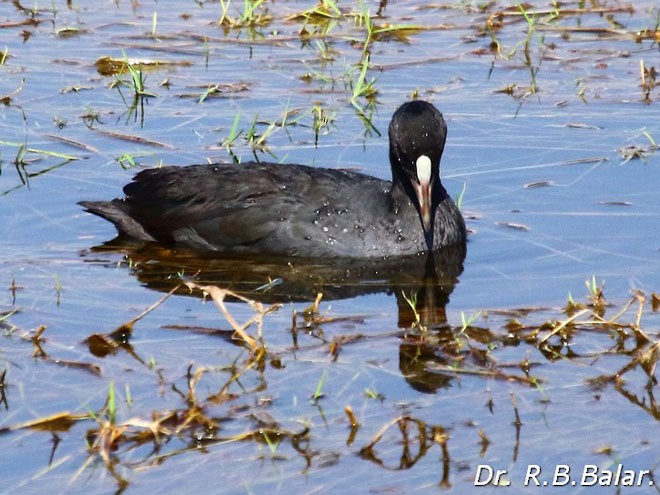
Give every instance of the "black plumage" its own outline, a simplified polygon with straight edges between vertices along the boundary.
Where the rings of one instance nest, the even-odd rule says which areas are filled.
[[[125,198],[104,202],[86,201],[79,203],[89,211],[114,223],[120,234],[138,240],[180,245],[206,251],[258,253],[312,257],[385,257],[418,254],[466,242],[466,232],[462,215],[440,182],[439,166],[446,136],[446,125],[440,112],[427,102],[413,101],[404,104],[395,112],[389,129],[392,182],[351,171],[267,163],[219,164],[166,167],[141,171],[124,188]]]

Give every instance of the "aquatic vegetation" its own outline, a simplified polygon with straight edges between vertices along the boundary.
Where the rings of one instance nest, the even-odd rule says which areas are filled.
[[[243,131],[238,129],[241,114],[238,112],[235,117],[231,128],[227,137],[222,140],[222,145],[233,158],[235,155],[233,151],[234,144],[238,137],[241,135]]]
[[[124,53],[123,63],[118,66],[116,61],[108,57],[102,58],[97,60],[96,65],[99,71],[103,74],[113,74],[116,79],[107,85],[111,90],[116,88],[123,102],[128,109],[126,113],[126,119],[128,122],[133,115],[136,122],[138,118],[142,127],[144,124],[145,113],[144,100],[147,98],[154,98],[158,95],[145,89],[146,78],[139,62],[129,60],[128,56]],[[122,91],[122,88],[128,88],[132,93],[132,99],[129,104]],[[122,78],[121,75],[127,73],[131,78]]]
[[[110,88],[117,88],[125,103],[125,100],[120,88],[125,87],[129,89],[133,92],[135,98],[144,97],[155,97],[156,94],[146,91],[145,86],[146,79],[142,70],[137,64],[130,62],[128,58],[124,53],[123,67],[117,71],[118,75],[127,72],[130,74],[130,79],[123,79],[116,75],[116,80],[109,85]]]
[[[468,492],[475,465],[503,459],[519,470],[538,454],[603,465],[646,462],[658,457],[647,437],[660,416],[657,404],[659,295],[655,292],[657,202],[651,191],[658,161],[656,126],[660,11],[650,2],[417,2],[283,2],[260,0],[117,2],[110,2],[111,13],[73,2],[9,2],[1,26],[0,62],[3,114],[0,147],[0,192],[6,229],[0,309],[0,436],[3,448],[23,465],[2,480],[12,491],[130,492],[160,486],[163,479],[184,491],[223,485],[227,491],[344,491],[356,478],[370,492],[405,492],[411,488]],[[311,302],[277,300],[295,273],[313,276],[312,261],[272,268],[268,259],[257,276],[216,285],[225,267],[199,272],[175,264],[188,254],[148,245],[176,265],[170,270],[135,252],[113,251],[102,226],[90,228],[74,201],[91,190],[111,198],[137,167],[221,161],[278,160],[342,167],[362,163],[376,171],[387,151],[382,127],[394,107],[407,98],[431,99],[444,111],[449,124],[447,190],[468,218],[472,234],[470,266],[457,284],[453,274],[421,289],[408,286],[404,275],[383,294],[366,279],[353,287],[359,299],[338,299],[331,291],[348,288],[337,282]],[[227,260],[246,268],[247,260]],[[236,290],[244,282],[255,290]]]
[[[321,25],[325,26],[323,34],[328,34],[329,29],[328,26],[330,20],[338,20],[342,18],[343,14],[339,8],[336,1],[332,0],[320,0],[316,5],[302,12],[290,15],[284,20],[289,21],[302,21],[306,24],[311,24],[316,26]]]
[[[253,159],[260,162],[260,154],[267,154],[276,159],[276,157],[271,151],[268,145],[267,140],[275,133],[280,130],[285,130],[290,127],[298,125],[301,117],[291,118],[300,112],[297,110],[289,110],[287,107],[282,114],[281,119],[268,121],[260,120],[256,114],[249,125],[246,129],[240,128],[241,114],[237,113],[226,137],[222,139],[221,144],[225,149],[235,163],[240,163],[242,160],[239,154],[239,145],[245,146],[249,149]],[[242,136],[242,142],[238,142]],[[265,126],[265,129],[259,130]]]
[[[350,101],[353,106],[361,113],[364,114],[365,110],[359,103],[359,99],[363,98],[367,100],[369,106],[373,107],[378,92],[375,87],[376,78],[373,78],[367,82],[367,73],[369,66],[369,55],[367,54],[362,61],[360,71],[356,81],[353,85],[353,92]]]
[[[315,389],[314,393],[311,398],[314,403],[315,403],[320,399],[322,398],[324,394],[323,395],[322,389],[327,377],[327,373],[324,369],[323,371]]]
[[[62,285],[61,280],[58,274],[54,274],[54,288],[57,296],[56,305],[59,306],[61,302],[62,292]]]
[[[299,36],[302,43],[303,47],[311,46],[311,41],[314,41],[314,46],[318,51],[320,60],[324,62],[332,61],[339,52],[332,48],[329,38],[333,30],[337,28],[344,16],[334,0],[321,0],[317,5],[305,11],[288,16],[284,21],[291,22],[302,22],[303,24],[299,31]]]
[[[135,470],[181,456],[193,456],[199,447],[229,450],[234,442],[252,443],[257,452],[262,444],[268,447],[270,455],[287,460],[292,453],[306,459],[319,445],[313,440],[318,425],[298,417],[298,428],[285,427],[286,419],[275,416],[259,421],[259,404],[233,410],[231,404],[243,397],[248,398],[267,388],[269,379],[275,379],[278,368],[294,361],[294,355],[311,357],[321,351],[336,357],[324,368],[309,395],[316,408],[329,401],[339,401],[340,409],[331,414],[344,414],[347,427],[346,451],[333,456],[358,455],[362,460],[384,466],[394,461],[386,452],[395,446],[402,458],[389,467],[413,466],[440,448],[440,482],[449,485],[456,482],[448,464],[459,455],[455,450],[457,432],[442,421],[430,421],[412,412],[395,414],[389,420],[359,419],[350,404],[343,403],[334,383],[328,383],[334,369],[339,370],[335,341],[323,341],[308,333],[343,325],[343,320],[326,316],[320,306],[321,296],[303,312],[305,322],[298,329],[308,329],[287,349],[268,346],[268,333],[272,331],[267,320],[280,306],[262,304],[218,287],[185,282],[189,290],[207,293],[232,329],[231,339],[239,345],[238,357],[214,367],[191,363],[182,379],[185,385],[181,388],[177,376],[154,367],[153,358],[144,360],[130,343],[136,321],[161,308],[173,291],[102,339],[116,350],[123,350],[140,366],[164,380],[180,405],[174,408],[155,409],[145,416],[143,398],[132,397],[130,381],[125,383],[121,397],[113,379],[109,378],[104,403],[97,411],[61,412],[4,427],[2,433],[28,429],[74,436],[73,424],[90,423],[94,426],[82,432],[88,455],[72,479],[80,478],[97,457],[121,490],[131,484]],[[535,309],[483,310],[468,317],[461,312],[461,322],[454,326],[430,324],[422,339],[415,331],[399,336],[406,354],[416,349],[412,362],[422,366],[415,375],[431,386],[439,375],[451,381],[463,377],[486,382],[501,381],[518,384],[509,397],[517,431],[525,426],[517,396],[526,388],[537,389],[549,404],[558,390],[545,387],[555,377],[545,375],[550,363],[560,360],[583,368],[585,360],[610,362],[595,368],[584,386],[601,392],[608,387],[649,414],[659,414],[658,408],[634,390],[635,385],[652,394],[660,352],[655,338],[645,329],[645,316],[660,309],[660,296],[636,291],[626,303],[605,303],[603,283],[593,277],[587,281],[587,300],[578,302],[570,296],[565,309]],[[92,363],[64,361],[51,354],[62,352],[56,345],[50,353],[43,348],[45,326],[32,332],[12,331],[33,344],[35,357],[69,368],[92,371]],[[242,301],[250,307],[253,314],[240,324],[227,305],[227,297]],[[515,346],[529,350],[517,365],[497,358]],[[363,390],[366,400],[377,400],[377,408],[387,407],[392,400],[369,386]],[[481,425],[478,434],[482,456],[491,446],[490,425]],[[9,401],[7,367],[0,373],[0,405]],[[142,445],[153,445],[152,452],[136,462],[130,454]],[[101,353],[100,334],[87,340],[93,355]],[[245,424],[243,431],[232,433],[222,426],[229,420]],[[342,347],[364,345],[364,337],[343,340]],[[16,313],[5,313],[0,323],[5,325]],[[419,305],[414,296],[406,296],[413,310]],[[586,344],[595,336],[600,343]],[[619,359],[606,359],[612,353]]]
[[[645,64],[643,60],[640,60],[640,68],[641,84],[643,95],[643,101],[648,104],[652,103],[651,102],[651,94],[656,85],[656,77],[657,73],[654,66],[648,67]]]
[[[619,149],[624,164],[634,159],[642,160],[645,163],[652,157],[658,149],[658,145],[650,133],[645,128],[641,134],[648,140],[649,144],[641,145],[636,144],[627,146],[623,148]]]
[[[146,166],[137,160],[140,158],[148,157],[151,158],[155,158],[157,157],[156,153],[148,152],[133,153],[125,152],[116,158],[116,160],[122,169],[127,170],[139,167]],[[154,164],[150,164],[149,166],[159,167],[163,165],[162,159],[158,159]]]
[[[99,57],[93,65],[101,76],[115,76],[115,81],[108,86],[113,89],[117,84],[121,84],[132,89],[143,91],[146,78],[143,72],[162,70],[178,67],[189,67],[192,65],[190,61],[180,60],[174,61],[142,58],[138,59],[128,58],[125,52],[122,58],[106,56]],[[118,82],[119,77],[128,73],[131,77],[131,80],[127,80],[123,83]]]
[[[643,30],[642,34],[629,29],[615,20],[614,16],[619,13],[633,13],[633,7],[614,5],[610,6],[590,5],[581,5],[577,8],[572,8],[553,2],[552,8],[533,7],[527,4],[517,3],[513,8],[496,8],[489,16],[484,24],[481,34],[490,38],[489,50],[494,56],[490,75],[500,64],[509,64],[516,61],[518,54],[522,52],[522,63],[529,73],[529,83],[524,85],[518,82],[509,83],[504,88],[497,91],[511,96],[520,101],[518,112],[525,98],[539,92],[539,74],[544,60],[562,60],[560,41],[568,43],[578,36],[580,41],[587,41],[589,36],[598,39],[618,40],[623,39],[653,39],[654,28]],[[507,27],[524,21],[527,25],[525,40],[507,37]],[[586,77],[576,77],[577,96],[582,102],[587,103],[586,88]],[[645,84],[646,78],[653,79],[653,72],[646,72],[642,63],[641,71],[644,100],[648,102],[648,88],[654,84]],[[602,17],[608,22],[609,27],[583,26],[583,19]],[[578,21],[575,25],[566,23],[570,18]],[[549,34],[560,36],[549,41]]]
[[[318,145],[319,136],[329,133],[334,121],[334,112],[330,112],[319,104],[315,104],[312,110],[313,122],[312,126],[314,133],[314,144],[316,148]]]
[[[263,340],[262,330],[264,317],[269,314],[278,310],[282,306],[277,304],[265,306],[259,302],[214,286],[204,286],[191,282],[184,283],[189,289],[201,291],[212,299],[216,305],[238,336],[244,343],[250,351],[254,360],[260,360],[266,354],[267,350]],[[254,316],[241,325],[237,322],[228,310],[225,304],[226,297],[232,297],[240,300],[248,304],[254,311]],[[252,336],[246,331],[252,326],[256,326],[256,336]]]
[[[244,0],[242,12],[239,11],[235,17],[230,14],[231,0],[220,0],[221,11],[221,15],[217,25],[233,28],[264,26],[268,25],[272,18],[268,11],[265,0]]]
[[[8,146],[16,149],[16,154],[12,162],[20,183],[14,186],[0,192],[0,196],[5,195],[20,188],[25,187],[30,188],[30,181],[35,178],[64,166],[72,162],[80,159],[80,157],[73,155],[54,151],[31,147],[24,143],[5,141],[0,140],[0,145]],[[39,167],[41,160],[46,160],[47,164],[43,166]],[[49,159],[55,159],[55,163],[51,164]]]
[[[460,210],[464,209],[463,208],[463,203],[467,189],[467,183],[463,182],[462,188],[460,192],[456,197],[455,199],[455,203],[459,209]]]
[[[152,19],[152,24],[151,33],[150,33],[153,38],[156,38],[157,26],[158,19],[157,15],[157,11],[154,11]]]
[[[536,75],[540,67],[540,64],[542,60],[542,54],[539,60],[539,65],[535,66],[532,62],[532,58],[530,52],[530,48],[533,37],[537,37],[539,46],[544,47],[544,37],[536,31],[535,27],[536,21],[535,13],[528,13],[520,3],[516,4],[528,25],[527,34],[524,43],[524,51],[525,65],[530,69],[531,81],[528,94],[532,94],[536,92]]]
[[[20,94],[24,86],[24,79],[23,79],[15,90],[8,94],[0,96],[0,103],[6,106],[10,106],[12,104],[12,100],[19,94]]]

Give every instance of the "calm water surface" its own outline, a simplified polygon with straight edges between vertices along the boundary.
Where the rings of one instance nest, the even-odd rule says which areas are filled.
[[[493,18],[504,25],[492,34],[501,47],[499,56],[483,29],[490,15],[510,6],[496,1],[483,13],[467,2],[448,5],[414,1],[389,4],[375,24],[415,24],[426,28],[407,38],[373,40],[368,78],[378,91],[373,108],[360,96],[370,126],[350,103],[366,34],[348,13],[361,11],[358,3],[338,2],[344,14],[325,36],[301,43],[301,30],[315,27],[293,17],[315,2],[268,2],[269,26],[224,30],[217,25],[222,6],[214,2],[101,2],[92,7],[61,2],[30,4],[0,0],[0,49],[6,46],[6,60],[0,67],[0,151],[0,313],[8,314],[0,344],[0,374],[5,370],[0,407],[2,493],[120,493],[146,493],[471,493],[478,464],[508,470],[513,490],[520,490],[528,465],[568,464],[579,473],[585,464],[655,471],[660,459],[655,382],[637,365],[618,384],[590,379],[614,375],[638,356],[630,328],[626,339],[612,329],[584,323],[550,355],[528,340],[506,339],[513,318],[531,326],[568,317],[562,311],[569,297],[586,302],[586,280],[596,279],[616,315],[636,289],[648,295],[638,325],[655,343],[659,320],[649,301],[660,289],[660,162],[652,144],[660,141],[657,87],[645,103],[639,66],[660,68],[658,33],[635,37],[657,27],[659,12],[653,2],[594,2],[578,15],[578,2],[561,6],[567,12],[557,21],[538,13],[530,35],[529,63],[523,52],[530,26],[519,14]],[[237,115],[240,134],[231,151],[244,162],[254,157],[246,137],[254,121],[271,153],[257,152],[258,159],[357,169],[387,179],[387,130],[392,111],[414,92],[438,105],[449,123],[449,137],[441,165],[446,189],[461,200],[471,234],[464,264],[448,262],[443,280],[426,288],[432,346],[420,347],[409,337],[412,320],[400,290],[413,290],[413,268],[391,274],[384,267],[332,282],[324,270],[299,263],[193,261],[151,253],[92,250],[115,236],[111,225],[81,211],[76,201],[115,198],[135,171],[121,168],[128,155],[141,166],[232,160],[224,145]],[[136,324],[130,348],[99,357],[84,342],[91,334],[108,334],[140,313],[173,287],[177,271],[192,275],[198,268],[226,287],[254,288],[280,276],[285,281],[274,300],[300,299],[290,283],[312,299],[319,286],[326,295],[319,309],[325,319],[305,327],[300,313],[297,348],[292,335],[292,312],[302,313],[308,302],[290,302],[264,319],[263,331],[269,354],[263,368],[247,368],[222,400],[213,399],[248,355],[228,339],[230,327],[212,303],[179,292]],[[107,452],[111,462],[89,447],[99,423],[90,418],[62,427],[13,428],[54,414],[102,412],[111,382],[117,392],[117,423],[127,426],[126,436]],[[200,406],[216,427],[201,424],[142,443],[129,437],[160,416],[189,412],[188,371],[206,369],[195,389]],[[146,90],[156,94],[131,109],[132,90],[112,86],[129,75],[103,76],[94,64],[103,56],[124,58],[162,65],[146,69]],[[531,493],[618,493],[615,487],[527,487]],[[254,315],[247,304],[231,302],[228,310],[241,322]],[[314,138],[314,106],[332,119]],[[350,405],[361,425],[353,437],[344,409]],[[297,286],[301,272],[323,284]],[[44,324],[40,353],[30,337]],[[626,493],[650,493],[647,485],[620,489]],[[288,109],[296,125],[277,127]],[[229,16],[238,17],[243,2],[231,2]],[[475,315],[472,330],[461,333],[462,321]],[[550,3],[532,2],[539,13],[553,10]],[[198,101],[211,84],[222,92]],[[637,323],[636,305],[622,319]],[[310,401],[321,382],[323,399]],[[334,359],[331,341],[343,344]],[[373,15],[379,2],[365,2]]]

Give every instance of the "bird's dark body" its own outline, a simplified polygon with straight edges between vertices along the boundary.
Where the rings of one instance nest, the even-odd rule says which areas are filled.
[[[419,207],[406,182],[409,174],[416,172],[404,153],[393,151],[393,121],[390,130],[390,155],[394,180],[390,182],[352,171],[266,163],[193,165],[184,167],[165,167],[141,171],[124,189],[125,198],[104,202],[80,202],[87,210],[114,223],[121,235],[140,240],[179,245],[206,251],[257,253],[312,257],[344,257],[365,258],[413,255],[464,242],[466,237],[464,219],[440,182],[438,168],[444,140],[434,148],[431,143],[426,149],[423,135],[416,142],[424,144],[414,154],[433,155],[435,170],[432,200],[432,222],[428,231],[422,228]],[[414,132],[428,133],[418,121]],[[413,141],[407,148],[421,146]]]

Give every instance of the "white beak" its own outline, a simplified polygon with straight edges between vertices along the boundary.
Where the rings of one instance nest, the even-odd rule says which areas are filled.
[[[421,155],[416,161],[416,167],[418,182],[413,182],[414,187],[420,209],[420,215],[425,233],[430,231],[431,225],[431,211],[432,195],[431,172],[431,161],[429,157],[425,155]]]

